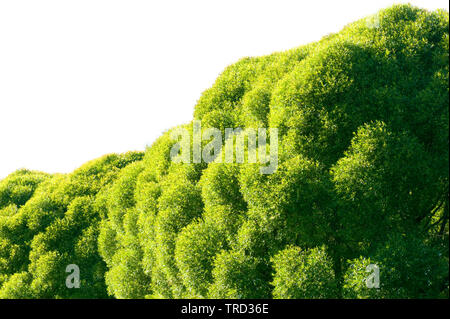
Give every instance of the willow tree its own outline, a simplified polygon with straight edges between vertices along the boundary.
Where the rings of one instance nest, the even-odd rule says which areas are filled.
[[[448,155],[448,13],[441,11],[430,12],[406,5],[397,5],[346,26],[341,32],[327,36],[315,43],[262,57],[245,58],[226,68],[211,87],[202,94],[195,108],[193,120],[200,121],[202,129],[218,128],[225,144],[225,128],[277,128],[279,133],[279,162],[276,172],[268,175],[261,174],[257,163],[175,163],[170,160],[170,131],[147,150],[142,166],[126,187],[135,187],[132,209],[124,209],[125,215],[135,216],[141,260],[136,260],[150,283],[138,296],[171,298],[175,297],[254,298],[311,298],[434,297],[448,295]],[[366,266],[371,263],[379,265],[381,276],[381,289],[370,290],[365,286]],[[133,276],[115,276],[111,286],[139,284]],[[127,259],[117,258],[118,265],[111,267],[128,267]],[[125,237],[119,240],[118,247],[129,245]],[[421,288],[410,283],[414,276],[420,284]],[[196,122],[183,126],[191,132]],[[427,261],[417,260],[422,250]],[[127,297],[111,289],[115,297]],[[400,263],[407,263],[411,267],[399,267]]]
[[[193,121],[166,132],[141,154],[112,155],[90,163],[71,174],[50,176],[32,175],[22,179],[19,172],[0,182],[0,297],[218,298],[419,298],[448,297],[448,282],[449,88],[448,84],[449,26],[448,13],[440,10],[431,12],[407,5],[397,5],[348,25],[342,30],[311,44],[261,57],[247,57],[226,68],[210,88],[203,92],[195,107]],[[261,174],[262,163],[249,161],[250,152],[264,150],[263,144],[251,149],[246,143],[243,163],[220,161],[226,153],[227,142],[250,139],[245,129],[265,128],[268,132],[267,149],[278,148],[276,169],[268,174]],[[64,285],[65,266],[68,262],[81,265],[82,281],[80,290],[68,290]],[[185,152],[187,161],[173,161],[171,155],[177,140],[172,137],[180,129],[190,136],[178,151]],[[207,133],[215,127],[221,149],[207,149],[206,154],[220,160],[213,162],[199,158],[196,150],[205,148],[213,137]],[[380,270],[380,288],[367,288],[368,265]],[[227,128],[243,128],[230,137],[226,135]],[[205,137],[199,144],[195,136]]]

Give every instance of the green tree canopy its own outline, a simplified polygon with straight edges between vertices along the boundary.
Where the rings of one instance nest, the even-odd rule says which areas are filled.
[[[193,120],[200,121],[203,130],[213,127],[221,130],[223,142],[226,128],[278,128],[278,166],[273,174],[261,174],[259,163],[176,163],[169,157],[175,141],[170,134],[179,128],[194,132],[194,121],[167,131],[142,153],[112,154],[90,162],[70,174],[51,175],[21,170],[0,181],[0,298],[63,298],[86,297],[155,298],[419,298],[448,297],[449,117],[449,13],[441,10],[431,12],[407,5],[396,5],[348,25],[338,33],[329,35],[314,43],[261,57],[247,57],[226,68],[211,87],[202,94],[195,108]],[[78,264],[81,274],[81,289],[68,289],[65,285],[67,264]],[[380,268],[380,288],[366,288],[367,266],[375,263]]]

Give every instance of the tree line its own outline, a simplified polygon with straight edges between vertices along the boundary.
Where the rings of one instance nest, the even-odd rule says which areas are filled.
[[[201,121],[202,129],[217,128],[277,128],[279,133],[278,166],[274,174],[261,174],[259,163],[176,163],[170,160],[170,151],[175,142],[167,131],[143,152],[107,155],[87,163],[70,174],[48,174],[22,169],[0,181],[0,298],[440,298],[449,296],[449,214],[449,146],[448,142],[449,122],[449,21],[447,12],[440,10],[431,12],[407,5],[397,5],[348,25],[338,33],[329,35],[314,43],[261,57],[247,57],[226,68],[211,87],[202,94],[195,108],[194,120]],[[80,289],[67,289],[65,267],[75,263],[80,269]],[[374,264],[380,269],[380,288],[366,287],[367,266]],[[181,127],[193,131],[192,122]]]

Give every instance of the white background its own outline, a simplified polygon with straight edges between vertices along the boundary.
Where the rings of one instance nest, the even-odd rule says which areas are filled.
[[[210,87],[220,72],[228,65],[245,56],[255,56],[292,48],[317,40],[330,33],[337,32],[345,25],[393,4],[395,1],[318,1],[247,1],[241,0],[211,1],[113,1],[80,0],[72,1],[0,0],[0,178],[21,167],[52,172],[69,172],[87,161],[107,153],[142,150],[156,139],[166,129],[191,120],[194,106],[202,91]],[[448,1],[408,1],[426,9],[448,8]]]

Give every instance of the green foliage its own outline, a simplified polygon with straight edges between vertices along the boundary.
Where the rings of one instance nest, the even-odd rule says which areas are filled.
[[[274,287],[273,294],[274,298],[288,299],[321,298],[332,298],[336,296],[336,282],[334,276],[332,261],[327,255],[323,248],[316,248],[304,251],[302,251],[299,247],[291,246],[283,250],[273,257],[274,269],[275,271],[273,283]]]
[[[410,298],[448,297],[448,209],[449,113],[448,58],[449,52],[448,13],[443,11],[430,12],[407,5],[397,5],[348,25],[338,33],[327,36],[315,43],[262,57],[244,58],[225,69],[212,86],[202,94],[195,108],[194,119],[201,121],[203,130],[209,127],[220,128],[223,140],[225,128],[279,128],[279,160],[276,172],[269,175],[260,174],[260,164],[212,163],[180,164],[170,160],[170,151],[175,142],[170,133],[180,127],[193,132],[193,122],[177,127],[165,133],[142,153],[112,154],[90,162],[70,174],[47,174],[21,170],[0,181],[0,298]],[[79,290],[65,287],[67,264],[76,264],[80,267],[81,283]],[[380,289],[366,287],[366,268],[371,263],[380,267]]]
[[[186,288],[186,296],[195,297],[201,297],[207,295],[209,284],[212,280],[212,271],[214,258],[224,246],[224,234],[213,224],[202,222],[192,223],[185,227],[180,233],[176,242],[175,256],[180,275]]]
[[[341,235],[343,239],[349,242],[356,242],[368,245],[386,240],[386,236],[391,232],[411,232],[419,223],[424,222],[432,217],[431,213],[436,205],[445,199],[445,189],[441,183],[444,178],[441,171],[435,169],[435,159],[425,150],[423,145],[410,133],[395,133],[389,130],[384,123],[377,122],[372,124],[367,124],[359,129],[351,143],[351,147],[332,169],[333,177],[342,208],[339,212],[342,229]],[[377,224],[376,228],[366,226],[371,224]]]
[[[31,197],[34,193],[39,184],[49,178],[48,174],[32,171],[22,169],[17,171],[10,175],[6,178],[0,181],[0,209],[10,205],[15,205],[19,207],[23,206]]]
[[[137,224],[137,213],[135,207],[135,200],[134,196],[136,185],[136,178],[143,169],[142,162],[136,162],[123,169],[117,180],[108,191],[107,211],[108,209],[107,217],[102,223],[99,238],[99,251],[109,268],[105,278],[109,294],[114,295],[119,298],[143,298],[147,293],[150,281],[144,272],[141,262],[142,256],[142,250],[139,243]]]
[[[101,216],[98,205],[94,205],[96,195],[116,178],[121,169],[133,162],[142,159],[142,153],[129,153],[121,155],[108,155],[84,165],[71,174],[48,177],[37,186],[31,198],[21,207],[12,207],[2,210],[0,222],[0,242],[2,246],[0,261],[0,273],[3,283],[0,290],[0,295],[4,298],[15,298],[19,296],[34,298],[97,298],[106,296],[106,288],[104,280],[105,264],[98,252],[97,243]],[[81,279],[80,289],[69,290],[65,285],[66,267],[70,264],[75,264],[80,267]],[[40,174],[37,176],[48,176]]]
[[[30,275],[26,272],[22,272],[20,273],[16,273],[11,276],[8,281],[3,284],[0,293],[0,299],[31,299],[33,296],[30,290]]]
[[[270,288],[267,276],[265,274],[265,268],[255,257],[247,256],[241,251],[232,251],[223,251],[217,255],[212,273],[213,277],[213,282],[210,289],[208,297],[212,298],[227,299],[234,299],[243,298],[247,299],[266,298],[270,298]]]
[[[448,296],[448,253],[445,257],[445,252],[437,246],[433,246],[414,236],[393,235],[389,240],[382,244],[376,249],[371,258],[360,258],[349,261],[349,266],[344,277],[344,296],[348,298],[444,298]],[[365,268],[370,264],[376,264],[380,270],[380,287],[376,289],[367,288],[365,281],[368,275]]]

